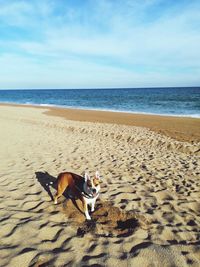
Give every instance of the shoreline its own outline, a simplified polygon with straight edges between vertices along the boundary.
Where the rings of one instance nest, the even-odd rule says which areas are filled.
[[[22,104],[16,104],[0,103],[0,106],[11,106],[29,108],[34,108],[46,110],[44,113],[51,116],[61,117],[68,120],[89,122],[108,123],[131,126],[144,127],[149,129],[160,134],[163,134],[179,141],[188,142],[192,143],[195,142],[200,142],[200,119],[198,118],[171,116],[157,115],[128,113],[124,112],[112,111],[106,111],[92,110],[80,109],[66,108],[51,106],[28,105]]]
[[[88,107],[84,108],[85,107],[80,107],[66,106],[50,104],[37,104],[26,102],[28,103],[24,103],[6,102],[0,102],[0,105],[4,105],[21,106],[30,107],[45,108],[51,108],[73,110],[83,110],[92,111],[107,112],[120,113],[138,115],[156,116],[167,117],[185,118],[200,119],[200,114],[192,114],[194,115],[188,114],[176,114],[158,113],[144,112],[125,110],[106,109],[96,109]]]
[[[51,108],[69,110],[78,110],[82,111],[87,110],[85,111],[104,112],[108,112],[117,113],[128,114],[150,116],[172,117],[179,118],[185,118],[200,119],[200,115],[198,114],[193,115],[189,114],[190,115],[184,114],[186,115],[180,114],[174,114],[156,113],[141,112],[125,110],[99,109],[95,109],[87,107],[86,108],[80,107],[66,106],[50,104],[41,104],[27,103],[23,103],[5,102],[0,102],[0,106],[2,105],[21,106],[28,107],[45,108]]]

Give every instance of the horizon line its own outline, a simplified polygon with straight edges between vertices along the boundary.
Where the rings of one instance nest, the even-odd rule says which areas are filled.
[[[142,87],[107,87],[89,88],[11,88],[3,89],[5,88],[0,88],[0,91],[17,90],[106,90],[129,89],[152,89],[157,88],[162,89],[179,88],[200,88],[200,85],[195,85],[193,86],[162,86],[158,87],[160,86]]]

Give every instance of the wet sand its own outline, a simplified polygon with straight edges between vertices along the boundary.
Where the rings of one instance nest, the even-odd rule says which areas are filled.
[[[99,111],[81,110],[69,109],[65,109],[51,108],[47,113],[48,115],[64,117],[66,119],[80,121],[98,122],[103,123],[114,123],[124,125],[144,127],[148,128],[151,130],[164,134],[173,138],[181,141],[196,142],[200,142],[200,119],[184,117],[161,116],[157,115],[150,115],[136,114],[116,112]]]
[[[173,138],[179,141],[194,142],[200,142],[200,119],[196,118],[184,117],[162,116],[158,115],[151,115],[137,114],[118,112],[99,111],[89,110],[73,109],[50,107],[46,108],[46,107],[26,105],[25,107],[29,107],[42,109],[46,110],[47,108],[46,114],[53,116],[63,117],[68,120],[91,122],[107,123],[134,126],[145,127],[151,130],[165,135]],[[24,107],[24,105],[6,104],[0,104],[0,106],[19,106]]]

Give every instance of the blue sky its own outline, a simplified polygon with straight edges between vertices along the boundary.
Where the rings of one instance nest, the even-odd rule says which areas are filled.
[[[93,88],[128,87],[179,86],[200,86],[200,0],[195,0],[81,0],[0,0],[0,89],[29,88]]]

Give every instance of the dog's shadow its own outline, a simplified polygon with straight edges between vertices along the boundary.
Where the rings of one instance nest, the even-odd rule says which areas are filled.
[[[48,194],[53,202],[54,198],[52,193],[50,189],[51,188],[57,190],[57,178],[51,175],[47,172],[35,172],[36,178],[41,185]],[[72,198],[71,200],[76,208],[82,213],[83,213],[81,209],[78,206],[75,200],[75,199]],[[71,199],[70,198],[67,192],[67,190],[64,191],[63,195],[66,199],[67,200]]]
[[[53,199],[53,194],[51,192],[50,187],[54,188],[55,190],[56,188],[56,181],[57,179],[53,176],[52,176],[47,172],[35,172],[36,178],[41,185],[48,194],[53,202],[54,197]]]

